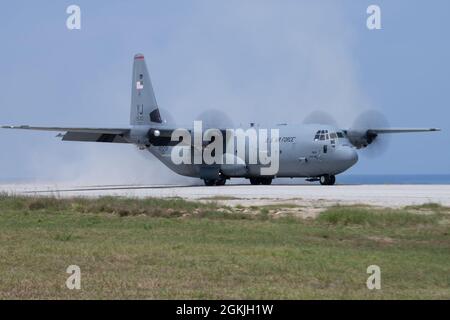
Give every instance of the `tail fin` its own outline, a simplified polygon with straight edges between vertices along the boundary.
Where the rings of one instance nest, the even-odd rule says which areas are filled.
[[[149,125],[153,123],[162,123],[161,117],[156,100],[151,82],[147,69],[144,57],[142,54],[135,54],[134,59],[132,81],[132,95],[130,119],[130,125]]]

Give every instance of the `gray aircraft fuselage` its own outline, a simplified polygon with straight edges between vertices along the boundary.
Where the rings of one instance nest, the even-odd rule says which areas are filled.
[[[358,160],[358,155],[355,149],[345,136],[320,140],[315,138],[317,132],[321,130],[326,130],[330,133],[343,133],[343,131],[326,125],[314,124],[304,124],[296,125],[282,124],[271,127],[279,130],[279,168],[278,173],[273,177],[319,177],[323,175],[336,175],[343,172],[353,166]],[[144,148],[151,153],[173,171],[184,176],[203,178],[201,169],[208,165],[202,164],[183,164],[175,165],[171,158],[172,146],[161,146],[149,145]],[[225,176],[229,177],[240,177],[247,178],[260,176],[261,164],[248,164],[248,153],[244,159],[246,170],[233,173],[233,171]],[[164,125],[158,128],[164,130]]]

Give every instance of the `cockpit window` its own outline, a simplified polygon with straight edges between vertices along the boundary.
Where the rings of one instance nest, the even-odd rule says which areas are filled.
[[[329,140],[328,130],[320,130],[316,132],[314,139],[314,141],[319,141],[319,140],[323,141],[325,140]]]
[[[327,130],[318,130],[315,135],[314,140],[315,141],[320,141],[331,140],[333,144],[337,138],[345,138],[345,136],[343,132],[330,132]]]

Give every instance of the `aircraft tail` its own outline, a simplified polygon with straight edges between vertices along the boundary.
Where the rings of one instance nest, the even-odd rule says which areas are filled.
[[[132,96],[130,118],[130,125],[145,125],[158,124],[162,123],[162,120],[154,93],[150,77],[147,68],[143,54],[135,54],[134,59],[132,81]]]

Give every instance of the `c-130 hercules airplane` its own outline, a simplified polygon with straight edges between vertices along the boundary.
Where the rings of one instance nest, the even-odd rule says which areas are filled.
[[[298,125],[280,124],[272,127],[270,137],[258,138],[268,143],[264,148],[261,143],[245,146],[238,154],[236,136],[229,137],[230,128],[200,127],[200,145],[196,144],[195,121],[193,126],[180,132],[189,134],[194,132],[194,139],[188,138],[183,145],[187,154],[184,159],[191,160],[195,155],[204,151],[215,142],[215,135],[205,140],[205,133],[211,129],[226,136],[225,142],[221,141],[219,147],[209,152],[216,159],[227,159],[223,161],[208,162],[203,159],[196,161],[174,161],[173,154],[179,154],[180,150],[174,151],[180,144],[182,134],[175,135],[178,129],[172,121],[166,121],[161,117],[143,55],[137,53],[134,58],[132,81],[132,92],[130,122],[130,127],[126,128],[39,127],[31,126],[1,126],[6,129],[20,129],[65,132],[59,135],[65,141],[120,143],[136,144],[142,150],[147,150],[172,170],[181,175],[203,179],[207,186],[224,185],[229,178],[248,178],[253,185],[269,185],[274,178],[287,177],[291,178],[298,177],[305,178],[309,181],[318,181],[323,185],[334,185],[335,176],[352,167],[358,160],[357,149],[366,148],[379,139],[380,134],[437,131],[441,130],[436,128],[410,128],[400,129],[357,124],[354,128],[340,129],[328,124],[302,124]],[[275,171],[266,170],[268,163],[258,160],[250,162],[252,150],[259,154],[271,155],[271,161],[276,162]],[[256,133],[257,126],[251,124],[244,130],[247,134],[253,129]],[[250,140],[248,136],[244,140]]]

